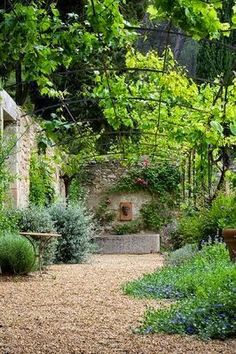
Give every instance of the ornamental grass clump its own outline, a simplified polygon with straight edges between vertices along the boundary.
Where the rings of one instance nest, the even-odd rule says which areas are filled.
[[[49,211],[57,231],[62,236],[58,240],[58,245],[56,253],[56,261],[64,263],[80,263],[86,260],[88,255],[92,252],[93,248],[91,241],[92,237],[93,237],[95,228],[92,219],[92,215],[90,215],[82,204],[72,204],[67,206],[62,204],[58,205],[54,205],[48,209]]]
[[[16,234],[8,233],[0,235],[0,269],[2,274],[13,275],[26,274],[32,271],[34,267],[35,261],[35,256],[33,247],[27,239]]]
[[[195,256],[179,265],[169,265],[136,281],[126,284],[124,288],[125,293],[138,297],[159,298],[169,299],[175,302],[168,308],[147,311],[140,329],[140,333],[163,332],[170,333],[195,334],[203,338],[221,338],[231,337],[236,335],[236,306],[235,302],[236,294],[236,266],[230,261],[228,252],[223,244],[215,244],[208,246],[204,246],[202,250],[197,252]]]

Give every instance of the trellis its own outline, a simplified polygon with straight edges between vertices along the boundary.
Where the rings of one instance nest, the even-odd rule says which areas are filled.
[[[164,75],[168,70],[168,58],[167,53],[169,42],[169,36],[176,35],[191,38],[189,35],[173,30],[170,22],[167,29],[162,29],[155,27],[125,26],[126,30],[140,33],[153,32],[162,32],[167,34],[164,52],[164,59],[162,71],[150,68],[107,67],[105,63],[100,67],[86,67],[55,73],[58,76],[69,76],[81,71],[82,72],[94,73],[96,71],[105,73],[106,82],[109,94],[109,98],[112,103],[114,115],[118,121],[120,119],[116,107],[119,99],[113,95],[110,84],[110,72],[139,72],[144,73],[155,72]],[[183,197],[192,198],[196,203],[196,151],[194,147],[185,152],[185,158],[181,160],[182,177],[182,187]],[[99,101],[107,99],[107,97],[98,97],[95,99],[88,98],[70,99],[65,99],[58,97],[59,103],[43,107],[21,115],[38,115],[48,110],[60,108],[64,109],[74,125],[77,132],[75,136],[77,138],[81,137],[81,132],[78,127],[76,118],[72,112],[71,107],[74,104],[87,103],[98,103]],[[132,100],[150,102],[156,102],[159,112],[156,122],[156,133],[147,133],[147,135],[154,135],[155,139],[153,144],[148,144],[142,143],[136,144],[138,148],[146,146],[148,154],[150,152],[147,148],[153,148],[153,153],[157,153],[158,144],[157,142],[158,136],[163,136],[163,133],[157,131],[161,122],[161,106],[168,103],[162,98],[162,88],[159,88],[159,99],[148,97],[137,97],[133,96],[123,97],[127,101]],[[118,143],[121,147],[121,150],[116,152],[108,151],[105,156],[112,156],[121,160],[125,159],[125,148],[123,144],[122,139],[127,132],[119,129],[119,132],[104,132],[103,136],[117,135],[118,139]],[[199,82],[203,82],[219,86],[215,99],[224,91],[225,97],[224,96],[225,103],[223,109],[225,113],[227,102],[227,87],[228,83],[222,80],[218,83],[198,77],[193,77],[192,79]],[[210,150],[210,146],[208,146],[207,159],[208,167],[207,184],[207,194],[210,199],[212,192],[212,168]],[[179,102],[175,102],[174,105],[182,107],[190,111],[198,111],[207,115],[211,116],[211,111],[202,110],[196,107],[189,106]],[[101,15],[102,17],[102,12],[97,14],[94,2],[94,0],[91,0],[94,15],[98,22]],[[236,50],[235,46],[228,45],[222,42],[218,46],[224,46],[233,51]],[[102,47],[104,45],[102,36],[94,31]],[[129,131],[129,137],[141,134],[134,130]],[[94,117],[86,121],[92,122],[101,120],[101,118]],[[92,159],[97,159],[96,155],[87,156],[87,160]],[[10,0],[11,6],[14,12],[14,6]],[[112,0],[109,6],[114,5]],[[209,38],[203,40],[210,42]],[[145,154],[144,149],[142,149],[142,154]],[[173,153],[179,153],[173,149]],[[176,125],[174,122],[168,124]],[[203,159],[203,155],[201,155],[200,159]],[[146,133],[140,133],[144,136]],[[97,157],[101,157],[100,153]],[[202,186],[205,190],[206,186]],[[208,2],[202,0],[202,2]],[[28,126],[26,130],[30,128]]]

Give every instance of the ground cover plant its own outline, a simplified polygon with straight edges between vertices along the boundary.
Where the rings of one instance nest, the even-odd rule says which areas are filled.
[[[169,265],[164,268],[135,281],[127,283],[124,287],[124,293],[138,297],[169,299],[175,301],[167,308],[157,310],[153,309],[149,309],[146,313],[143,321],[139,329],[140,333],[162,332],[188,334],[196,334],[203,338],[222,338],[231,337],[236,335],[236,318],[235,314],[236,310],[235,298],[236,294],[236,268],[234,264],[230,262],[229,255],[225,245],[219,244],[204,246],[202,250],[177,266]]]

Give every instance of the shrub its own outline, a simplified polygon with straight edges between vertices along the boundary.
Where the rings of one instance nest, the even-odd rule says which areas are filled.
[[[236,195],[234,194],[225,195],[223,194],[219,194],[217,198],[213,202],[209,212],[209,217],[212,222],[214,225],[216,224],[218,228],[222,229],[228,227],[232,228],[236,228]]]
[[[0,236],[0,267],[3,274],[26,274],[33,270],[35,260],[35,256],[33,247],[27,239],[16,234],[12,234],[8,233]]]
[[[45,208],[34,206],[32,206],[26,209],[20,209],[12,212],[12,216],[13,215],[17,221],[17,226],[19,231],[28,232],[48,233],[55,232],[54,222],[53,222],[50,214],[47,208]],[[57,245],[57,240],[52,238],[49,242],[43,256],[43,263],[44,265],[53,263],[55,261],[55,257]],[[37,246],[38,246],[38,242],[34,241]]]
[[[39,207],[35,206],[30,206],[29,208],[16,210],[17,224],[19,230],[26,232],[30,231],[33,232],[40,232],[38,233],[44,232],[49,233],[55,231],[54,223],[52,219],[48,209],[46,208]]]
[[[14,210],[5,208],[1,208],[3,209],[0,209],[0,231],[5,231],[13,232],[17,230],[17,215]]]
[[[168,264],[172,265],[177,266],[191,259],[196,254],[197,250],[197,246],[194,244],[186,244],[186,245],[170,253],[167,260]]]
[[[142,225],[141,221],[137,220],[133,220],[135,221],[125,222],[127,223],[118,224],[113,227],[112,233],[119,235],[134,234],[140,232],[141,228],[142,230]]]
[[[195,215],[183,217],[180,221],[178,229],[178,233],[180,236],[182,246],[187,243],[199,243],[203,240],[207,240],[210,238],[214,239],[217,234],[217,223],[211,219],[208,209],[202,209],[199,213],[197,211]]]
[[[74,205],[55,205],[51,206],[49,210],[56,227],[57,232],[63,236],[58,240],[58,245],[56,254],[56,258],[58,262],[70,263],[79,263],[85,260],[93,248],[90,241],[93,236],[94,232],[94,225],[92,221],[92,216],[87,213],[85,207],[81,204]]]
[[[150,230],[155,231],[159,231],[161,228],[163,226],[169,221],[171,220],[171,214],[170,210],[165,203],[166,202],[157,202],[153,201],[153,202],[144,205],[141,210],[141,213],[144,225],[144,228]]]
[[[187,243],[201,243],[201,241],[208,241],[210,237],[214,241],[217,237],[218,230],[227,227],[236,227],[236,198],[234,194],[228,195],[220,194],[213,202],[211,207],[207,208],[203,208],[199,211],[195,211],[192,215],[185,215],[179,220],[179,224],[177,230],[172,238],[174,243],[179,246],[185,245]]]

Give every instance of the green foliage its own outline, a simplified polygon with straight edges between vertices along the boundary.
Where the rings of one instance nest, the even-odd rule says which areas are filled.
[[[114,221],[116,215],[114,214],[116,213],[108,209],[110,202],[109,198],[105,196],[101,202],[99,204],[96,210],[95,215],[96,220],[98,221],[100,225],[104,225],[113,221]]]
[[[36,81],[42,94],[47,94],[50,96],[56,96],[60,93],[55,89],[52,81],[50,75],[60,67],[66,68],[70,65],[77,48],[84,42],[82,34],[75,36],[75,32],[80,33],[81,27],[80,23],[74,20],[72,23],[65,23],[60,19],[59,12],[53,3],[49,7],[45,7],[39,2],[32,2],[28,6],[16,1],[14,5],[14,9],[7,12],[2,11],[1,15],[0,30],[1,34],[0,46],[2,54],[2,58],[1,65],[8,67],[14,67],[19,62],[22,66],[22,70],[26,81]],[[92,38],[92,34],[88,39]]]
[[[214,221],[209,218],[209,210],[204,209],[191,216],[185,216],[180,219],[176,237],[178,237],[180,244],[185,245],[183,244],[190,243],[199,242],[204,239],[208,239],[210,237],[214,237],[217,233],[217,225]]]
[[[82,204],[72,204],[67,206],[63,205],[54,205],[49,208],[50,215],[52,216],[52,220],[54,221],[57,232],[63,236],[58,240],[58,245],[56,255],[56,259],[58,262],[71,263],[80,263],[86,260],[87,257],[93,249],[91,242],[91,238],[93,237],[94,233],[94,225],[92,221],[92,216],[88,214],[85,208]]]
[[[94,90],[94,96],[100,99],[99,104],[109,124],[116,130],[125,128],[135,133],[136,140],[129,138],[121,137],[119,146],[111,151],[115,154],[119,149],[125,152],[125,157],[130,160],[143,155],[156,156],[161,159],[175,161],[178,165],[186,166],[186,153],[193,150],[191,165],[188,171],[190,179],[183,178],[182,182],[186,189],[195,190],[195,195],[202,194],[214,195],[217,184],[214,179],[220,183],[220,179],[217,174],[221,162],[227,171],[228,167],[225,163],[230,157],[227,151],[229,146],[235,146],[235,137],[230,127],[234,127],[235,115],[235,82],[233,82],[218,95],[216,85],[200,85],[193,81],[182,68],[176,63],[170,50],[166,50],[162,57],[153,51],[144,55],[137,51],[131,49],[126,55],[126,70],[123,74],[111,73],[109,90],[107,90],[106,78],[104,74],[96,76],[97,86]],[[130,185],[137,190],[138,186],[132,186],[130,179],[126,178],[123,182],[122,188],[130,189]],[[113,102],[110,98],[111,95],[116,98],[116,114],[114,114]],[[227,94],[227,106],[224,113],[224,98]],[[145,184],[146,180],[140,177]],[[166,66],[166,72],[162,72]],[[213,156],[209,160],[209,154]],[[213,178],[210,177],[213,170]]]
[[[17,230],[17,225],[18,217],[16,213],[11,209],[6,208],[2,208],[1,210],[0,208],[0,232],[13,232]]]
[[[24,232],[36,232],[43,233],[43,232],[47,233],[54,232],[55,230],[54,223],[48,211],[48,209],[40,207],[34,206],[30,206],[29,208],[23,209],[19,209],[15,211],[16,216],[17,220],[17,225],[18,229]]]
[[[35,206],[31,206],[25,209],[20,209],[11,212],[11,216],[16,220],[17,227],[19,231],[26,232],[51,233],[55,232],[54,222],[53,222],[48,210],[48,209],[40,207]],[[45,250],[43,257],[43,264],[45,265],[52,264],[55,260],[56,251],[57,247],[57,240],[52,238],[49,242]],[[36,247],[38,247],[38,241],[34,240]]]
[[[139,233],[141,230],[143,226],[141,220],[133,220],[135,221],[125,222],[121,224],[117,224],[113,226],[112,233],[116,234],[117,235],[123,235]]]
[[[229,73],[233,71],[234,64],[236,57],[236,52],[231,50],[231,46],[233,46],[235,41],[235,31],[231,31],[229,36],[225,37],[223,32],[219,38],[210,42],[206,41],[202,41],[200,44],[200,48],[198,53],[197,62],[197,76],[206,79],[213,80],[220,75],[224,75]],[[221,21],[226,21],[230,23],[233,13],[233,8],[235,4],[235,0],[222,0],[223,7],[219,12],[219,16],[221,17]],[[222,46],[222,42],[224,45]],[[232,28],[232,22],[231,25]]]
[[[112,42],[113,43],[125,44],[128,38],[133,39],[134,35],[125,29],[125,22],[119,8],[120,4],[120,0],[114,0],[111,7],[110,0],[95,0],[94,3],[87,8],[88,21],[89,21],[95,33],[99,33],[103,37],[105,42],[110,46]],[[101,12],[104,16],[98,16]]]
[[[220,35],[222,30],[227,30],[230,26],[226,23],[222,23],[219,18],[218,9],[222,7],[222,1],[213,1],[206,2],[199,0],[192,1],[190,0],[176,0],[172,1],[160,0],[154,0],[154,4],[149,8],[149,12],[152,18],[164,20],[168,19],[172,23],[176,26],[179,27],[192,36],[196,39],[204,38],[209,35],[212,38],[218,38]]]
[[[167,262],[170,265],[177,266],[187,261],[188,261],[196,255],[197,251],[198,250],[196,245],[192,244],[187,244],[182,247],[172,252],[168,255]]]
[[[149,230],[158,231],[167,223],[171,220],[171,207],[167,204],[167,200],[163,199],[165,200],[153,201],[149,204],[145,204],[142,208],[141,211],[144,227],[145,228]]]
[[[198,243],[203,240],[208,241],[209,238],[214,239],[217,234],[217,229],[230,228],[236,228],[236,198],[234,194],[225,195],[221,193],[213,202],[209,209],[205,208],[200,209],[199,211],[194,211],[192,215],[185,215],[179,220],[179,224],[176,232],[172,236],[174,242],[178,245],[183,245],[187,243]]]
[[[82,185],[81,180],[77,178],[74,178],[71,183],[69,188],[69,192],[68,199],[71,203],[75,203],[80,201],[84,199],[85,194],[85,190]]]
[[[215,277],[214,284],[215,289],[217,289],[217,281],[221,281],[220,274],[228,268],[232,268],[228,252],[224,244],[215,244],[217,245],[206,246],[193,257],[187,261],[178,266],[167,266],[153,273],[145,275],[143,278],[129,283],[125,286],[125,293],[137,296],[142,296],[154,298],[173,298],[180,299],[185,297],[200,296],[205,296],[206,294],[211,292],[210,285],[211,287],[210,281],[213,282],[213,276]],[[224,287],[227,288],[228,283],[224,283]]]
[[[95,9],[97,16],[94,16],[94,9],[90,1],[86,5],[84,13],[85,17],[83,21],[80,17],[81,14],[74,13],[73,9],[69,14],[61,16],[58,8],[64,4],[52,4],[45,6],[44,1],[31,1],[28,5],[19,0],[15,0],[12,7],[6,11],[2,10],[0,14],[0,49],[2,53],[0,70],[5,69],[4,75],[9,76],[11,71],[14,70],[17,65],[21,67],[22,76],[25,82],[24,89],[26,89],[29,82],[36,82],[41,94],[53,97],[62,97],[65,92],[55,87],[52,74],[59,70],[64,70],[74,66],[78,67],[82,62],[85,66],[93,60],[97,65],[97,54],[101,55],[110,47],[117,45],[125,44],[133,35],[124,29],[124,19],[119,10],[119,1],[115,0],[111,7],[109,0],[102,1],[94,0]],[[101,34],[106,44],[104,50],[100,45],[97,33]],[[99,16],[100,12],[104,16]]]
[[[178,191],[178,187],[180,180],[180,174],[177,167],[168,164],[155,166],[149,166],[147,161],[141,166],[137,166],[130,169],[127,174],[122,177],[112,189],[113,192],[119,192],[117,191],[128,192],[133,192],[141,190],[145,190],[151,193],[161,195],[165,193],[175,193]]]
[[[235,302],[235,292],[232,286],[228,289],[219,289],[219,292],[214,292],[211,297],[210,295],[205,299],[195,298],[177,305],[172,306],[170,310],[161,309],[156,311],[152,310],[147,311],[142,327],[140,330],[142,333],[163,332],[170,334],[178,334],[197,335],[203,339],[225,339],[231,337],[235,337],[236,330],[235,321],[235,313],[236,309]],[[225,276],[235,280],[235,273],[230,269],[225,272],[222,276],[222,284]]]
[[[51,159],[45,155],[34,153],[31,155],[30,166],[30,193],[29,198],[30,202],[34,205],[43,206],[47,206],[53,203],[55,196],[55,192],[53,184],[53,176],[55,172],[52,163]]]
[[[218,195],[218,196],[213,202],[209,214],[210,219],[215,223],[217,223],[217,227],[221,229],[226,228],[236,228],[236,197],[235,193],[225,195],[222,193]]]
[[[124,288],[125,293],[135,296],[153,298],[176,299],[180,300],[169,308],[156,310],[148,310],[146,314],[140,330],[143,333],[158,332],[195,334],[205,338],[223,338],[235,335],[236,330],[235,321],[235,313],[236,307],[235,303],[236,273],[235,265],[230,261],[228,252],[223,244],[218,244],[210,246],[206,246],[189,259],[177,266],[168,266],[153,273],[149,274],[138,280],[126,284]]]
[[[0,269],[3,274],[14,274],[12,275],[21,274],[26,274],[33,270],[34,265],[35,261],[35,256],[33,248],[29,241],[27,239],[16,234],[7,233],[0,235]]]
[[[0,137],[0,210],[3,206],[5,202],[6,203],[8,199],[9,195],[10,183],[11,183],[13,179],[10,172],[6,162],[9,156],[9,147],[7,143],[6,145]]]

